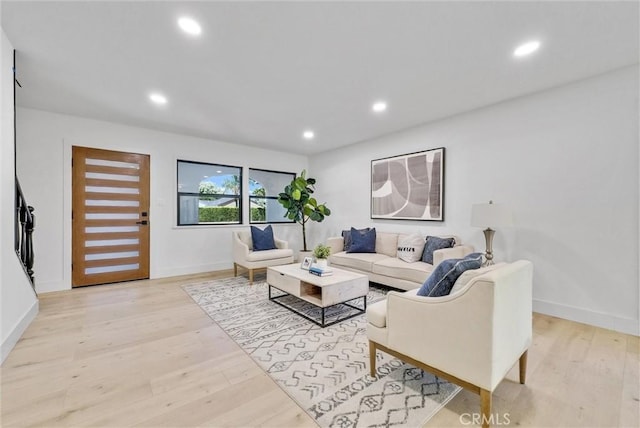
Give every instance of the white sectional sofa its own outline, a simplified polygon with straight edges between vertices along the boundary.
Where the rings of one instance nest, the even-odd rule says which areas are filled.
[[[375,245],[376,253],[348,253],[344,251],[344,237],[329,237],[326,244],[331,248],[331,254],[328,262],[335,267],[368,275],[370,281],[403,290],[410,290],[420,287],[436,266],[445,259],[462,258],[474,251],[472,246],[462,245],[458,237],[454,236],[439,236],[443,238],[455,238],[455,247],[437,250],[433,254],[433,265],[421,261],[409,263],[397,258],[398,242],[408,235],[384,232],[377,232]]]

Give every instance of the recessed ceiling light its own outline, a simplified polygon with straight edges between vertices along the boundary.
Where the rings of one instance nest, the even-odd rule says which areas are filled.
[[[223,172],[221,170],[217,170],[217,171],[215,172],[219,174]]]
[[[159,93],[153,93],[149,95],[149,99],[156,104],[161,105],[167,104],[168,100],[165,96]]]
[[[382,101],[377,101],[379,102],[375,102],[372,106],[372,110],[375,112],[382,112],[386,111],[387,107],[387,106],[386,102]]]
[[[307,140],[312,140],[315,136],[314,132],[310,130],[308,130],[303,132],[303,138]]]
[[[516,57],[521,57],[529,55],[534,52],[538,50],[540,46],[540,41],[534,40],[523,44],[519,46],[514,50],[513,55]]]
[[[202,30],[200,24],[191,18],[187,17],[182,17],[178,19],[178,24],[181,29],[188,34],[196,36],[201,34]]]

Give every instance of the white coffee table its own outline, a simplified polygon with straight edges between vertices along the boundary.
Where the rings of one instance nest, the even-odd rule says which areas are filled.
[[[311,274],[296,264],[268,267],[267,272],[267,282],[269,286],[269,299],[274,302],[300,315],[322,327],[326,327],[364,313],[366,309],[366,298],[369,288],[368,276],[332,267],[334,274],[321,277]],[[278,300],[289,295],[294,296],[321,308],[321,318],[320,322]],[[325,309],[338,304],[343,304],[359,311],[346,317],[329,323],[325,323]],[[362,308],[349,304],[348,302],[363,297],[364,304]],[[272,287],[287,294],[272,296]]]

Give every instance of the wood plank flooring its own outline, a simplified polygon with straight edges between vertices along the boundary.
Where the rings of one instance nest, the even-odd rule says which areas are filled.
[[[316,426],[315,422],[266,375],[179,287],[184,284],[232,275],[231,270],[213,273],[91,287],[40,295],[40,312],[0,369],[0,425],[4,427],[23,426],[46,427],[94,426],[99,427],[185,427],[198,426],[221,427],[297,427]],[[639,387],[640,345],[639,338],[543,315],[534,314],[534,342],[529,352],[527,385],[519,385],[516,366],[494,392],[493,411],[498,425],[541,427],[640,427]],[[479,409],[479,396],[463,390],[427,423],[428,427],[467,426]]]

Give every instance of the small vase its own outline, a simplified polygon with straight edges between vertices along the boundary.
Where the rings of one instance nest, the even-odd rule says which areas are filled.
[[[328,260],[326,259],[316,259],[316,265],[317,265],[322,268],[326,268],[328,265]]]

